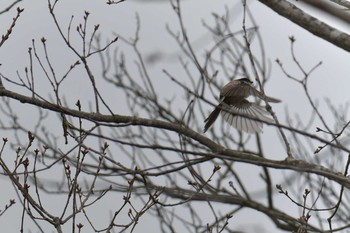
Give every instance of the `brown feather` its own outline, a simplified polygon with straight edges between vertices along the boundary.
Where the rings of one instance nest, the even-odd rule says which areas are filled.
[[[204,122],[206,123],[204,127],[204,133],[206,132],[215,121],[219,115],[219,114],[221,110],[221,106],[220,105],[216,107],[213,112],[211,112],[209,116],[206,118]]]

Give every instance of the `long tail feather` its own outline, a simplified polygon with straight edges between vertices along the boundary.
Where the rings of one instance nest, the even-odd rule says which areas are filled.
[[[204,122],[206,123],[204,127],[204,133],[206,132],[215,121],[219,115],[219,114],[221,110],[219,106],[217,106],[214,110],[214,111],[210,113],[210,115],[206,118]]]

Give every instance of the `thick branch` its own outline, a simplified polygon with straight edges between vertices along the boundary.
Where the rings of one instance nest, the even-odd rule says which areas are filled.
[[[307,30],[318,37],[322,38],[338,47],[350,52],[350,35],[347,34],[331,26],[308,14],[294,5],[289,2],[285,0],[258,0],[273,10],[277,13],[281,15]]]
[[[301,222],[287,214],[274,208],[270,208],[263,205],[253,200],[248,200],[240,196],[236,195],[207,194],[199,192],[186,190],[187,189],[175,188],[177,189],[169,188],[162,188],[163,192],[170,196],[178,198],[185,200],[191,199],[191,200],[219,202],[220,203],[243,206],[259,211],[269,216],[271,220],[277,224],[279,228],[290,231],[291,229],[296,231],[301,224]],[[309,224],[308,226],[310,231],[315,232],[321,232],[321,230]]]

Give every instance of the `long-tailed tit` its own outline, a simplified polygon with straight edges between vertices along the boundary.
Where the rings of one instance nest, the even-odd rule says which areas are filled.
[[[255,89],[252,85],[253,82],[246,78],[242,78],[240,79],[231,81],[225,85],[222,89],[220,93],[220,102],[218,106],[210,114],[205,121],[204,132],[206,132],[210,126],[214,123],[218,116],[220,111],[225,121],[240,131],[243,131],[249,133],[258,133],[262,132],[263,123],[246,117],[244,115],[254,118],[269,122],[272,122],[272,120],[269,116],[269,112],[263,107],[255,103],[250,102],[246,99],[250,96],[254,96],[266,101],[276,103],[281,102],[278,99],[266,96],[265,94]]]

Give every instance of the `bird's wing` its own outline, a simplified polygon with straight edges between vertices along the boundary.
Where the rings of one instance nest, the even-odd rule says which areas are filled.
[[[262,107],[254,103],[250,103],[249,101],[245,100],[238,104],[227,106],[227,110],[222,110],[221,113],[225,121],[229,123],[232,126],[236,128],[240,131],[243,131],[249,133],[258,133],[262,132],[263,124],[262,122],[245,117],[246,116],[254,118],[268,122],[273,122],[273,120],[267,116],[270,114]]]
[[[225,85],[222,89],[220,95],[226,97],[235,97],[240,98],[238,97],[246,98],[251,95],[259,98],[266,101],[271,102],[277,103],[282,101],[275,98],[267,96],[253,87],[253,86],[247,83],[242,83],[238,81],[234,80]]]
[[[251,85],[249,91],[250,95],[255,96],[259,98],[268,102],[271,102],[276,103],[281,102],[280,100],[272,97],[267,96],[263,93],[258,90],[257,90],[253,87]]]
[[[238,82],[240,81],[234,80],[225,85],[222,89],[220,93],[221,96],[226,97],[238,97],[247,98],[252,92],[251,88],[252,88],[249,84]]]

